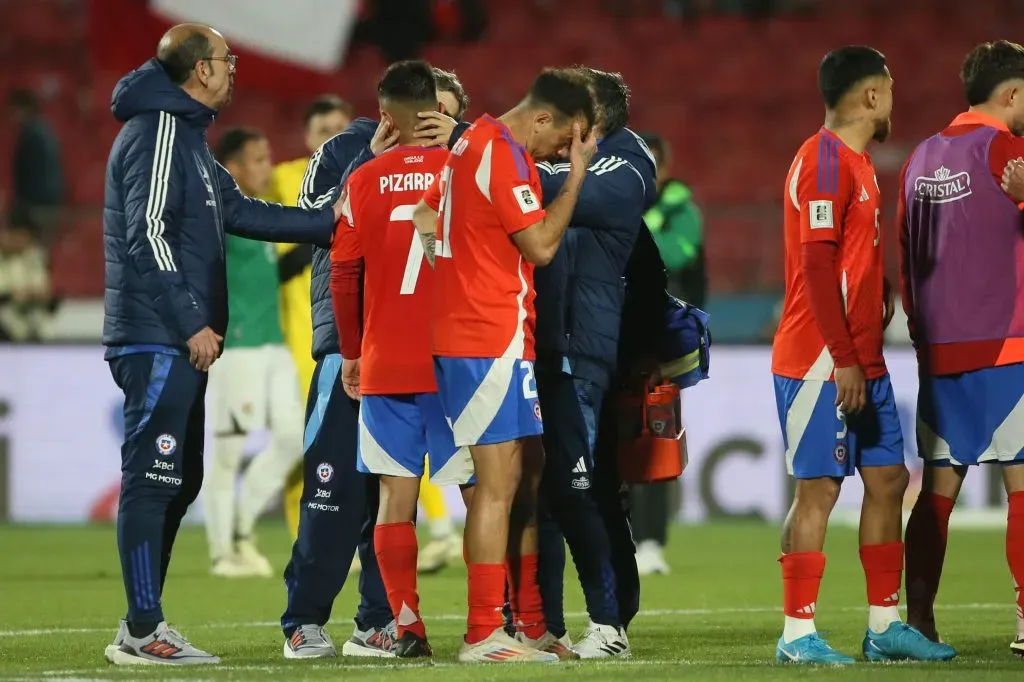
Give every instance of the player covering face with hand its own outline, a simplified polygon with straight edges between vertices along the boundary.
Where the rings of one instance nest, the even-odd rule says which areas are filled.
[[[908,482],[900,424],[882,351],[883,331],[892,316],[893,295],[883,276],[880,196],[874,169],[866,148],[872,140],[883,141],[889,133],[893,83],[884,56],[870,47],[852,46],[833,51],[824,58],[819,69],[819,87],[826,106],[826,124],[799,148],[784,186],[786,287],[783,312],[773,346],[772,369],[789,473],[797,479],[794,499],[781,538],[785,628],[775,651],[779,662],[849,664],[853,659],[832,649],[818,634],[814,620],[818,592],[825,565],[823,549],[828,519],[838,497],[843,478],[859,471],[865,489],[860,522],[860,555],[867,583],[869,626],[862,645],[867,660],[947,660],[956,654],[950,647],[929,641],[918,631],[902,623],[898,608],[903,569],[902,502]]]
[[[389,66],[378,86],[383,131],[390,130],[398,144],[351,173],[345,185],[346,198],[332,248],[331,292],[343,355],[342,382],[350,397],[360,400],[358,470],[380,476],[380,503],[374,537],[377,560],[399,631],[394,653],[400,657],[431,656],[425,628],[419,613],[417,586],[417,541],[414,520],[426,452],[430,452],[431,477],[436,483],[467,484],[473,473],[467,449],[456,447],[439,401],[430,348],[430,318],[433,273],[425,261],[423,246],[412,224],[413,211],[424,191],[438,175],[449,153],[444,146],[427,146],[413,135],[419,113],[436,104],[435,81],[429,63],[409,60]]]
[[[465,662],[544,662],[558,659],[557,654],[544,651],[557,641],[546,630],[536,578],[537,556],[536,499],[543,462],[541,415],[533,373],[534,347],[533,267],[550,262],[565,231],[597,141],[591,127],[594,115],[588,80],[573,70],[546,70],[535,81],[525,100],[499,119],[487,115],[475,121],[452,150],[439,178],[416,208],[414,221],[435,268],[432,324],[432,351],[440,399],[458,446],[469,447],[476,474],[474,497],[468,511],[465,540],[469,577],[468,632],[458,658]],[[534,159],[548,159],[570,143],[571,170],[559,197],[544,211]],[[504,631],[502,612],[507,581],[519,639],[510,638]]]

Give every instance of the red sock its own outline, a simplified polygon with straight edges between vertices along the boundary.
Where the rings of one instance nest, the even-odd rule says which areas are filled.
[[[934,621],[933,607],[941,576],[946,551],[949,520],[955,503],[953,499],[932,493],[922,492],[915,505],[907,525],[905,536],[907,605],[908,613],[907,622],[919,628]]]
[[[468,613],[466,643],[473,644],[482,641],[504,625],[504,618],[502,612],[505,597],[506,571],[504,564],[469,564],[468,569]]]
[[[509,557],[506,562],[509,585],[509,594],[513,616],[517,629],[532,639],[538,639],[547,631],[537,577],[538,557],[534,554],[517,557]]]
[[[784,614],[789,617],[805,619],[813,619],[820,585],[826,562],[825,555],[821,552],[801,552],[781,555],[779,562],[782,566]]]
[[[375,552],[391,610],[397,621],[397,633],[399,638],[407,631],[411,631],[420,637],[426,638],[425,626],[420,616],[417,587],[417,561],[418,549],[415,525],[410,522],[376,525],[374,532]]]
[[[875,545],[860,546],[860,557],[866,580],[868,605],[873,606],[898,606],[902,582],[904,547],[903,542],[898,541]]]
[[[1019,491],[1008,495],[1008,518],[1006,538],[1006,554],[1010,570],[1014,580],[1018,610],[1018,617],[1024,617],[1024,491]]]

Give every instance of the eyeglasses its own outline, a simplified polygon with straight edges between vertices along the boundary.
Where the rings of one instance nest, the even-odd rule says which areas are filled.
[[[226,62],[231,70],[235,70],[237,63],[237,55],[229,54],[223,57],[211,57],[205,58],[205,61],[222,61]]]

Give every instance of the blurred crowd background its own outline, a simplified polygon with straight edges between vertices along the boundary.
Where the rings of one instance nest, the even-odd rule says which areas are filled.
[[[828,49],[845,43],[868,43],[887,53],[895,80],[896,100],[891,141],[872,150],[885,203],[889,275],[896,275],[891,223],[898,171],[913,144],[938,130],[965,106],[957,75],[962,57],[979,40],[1013,37],[1024,27],[1021,0],[844,0],[381,0],[216,0],[0,0],[0,89],[6,103],[0,122],[0,216],[0,340],[98,340],[103,290],[101,215],[106,155],[119,126],[109,112],[110,93],[118,78],[153,55],[158,36],[168,25],[197,14],[222,30],[240,57],[234,99],[211,130],[211,144],[230,125],[254,126],[267,135],[275,163],[307,156],[303,113],[315,97],[330,93],[350,104],[351,115],[375,116],[375,80],[388,60],[419,56],[458,74],[472,100],[469,117],[504,111],[520,97],[537,71],[544,66],[583,63],[622,72],[634,92],[631,128],[658,138],[669,184],[649,221],[657,232],[678,293],[710,309],[717,343],[770,341],[783,282],[781,187],[795,149],[823,120],[815,79],[817,63]],[[895,323],[893,341],[901,341],[901,324]]]

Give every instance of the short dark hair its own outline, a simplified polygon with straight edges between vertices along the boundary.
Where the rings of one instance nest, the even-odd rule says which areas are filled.
[[[829,52],[823,59],[818,70],[818,87],[827,108],[834,109],[845,95],[856,85],[867,78],[884,74],[886,70],[886,58],[880,51],[867,46],[846,46]]]
[[[543,104],[553,107],[557,113],[565,117],[585,116],[588,126],[593,126],[595,117],[593,96],[590,87],[590,79],[577,69],[553,69],[549,68],[542,71],[537,77],[530,88],[527,98],[532,104]]]
[[[265,135],[258,129],[250,127],[233,127],[224,132],[218,141],[215,150],[215,158],[220,164],[224,165],[240,156],[245,146],[250,142],[265,139]]]
[[[158,50],[157,59],[173,82],[178,85],[184,84],[189,78],[196,63],[213,57],[213,46],[207,35],[199,31],[195,31],[168,50]]]
[[[27,89],[20,88],[10,91],[8,97],[8,106],[16,110],[32,114],[38,112],[38,99],[35,92]]]
[[[605,130],[601,131],[603,135],[607,136],[625,127],[628,123],[630,106],[631,93],[621,74],[617,72],[608,72],[588,67],[580,67],[581,71],[590,78],[594,100],[602,115]]]
[[[354,114],[354,108],[350,103],[335,95],[331,94],[325,94],[313,100],[306,109],[304,113],[304,125],[308,127],[309,123],[314,117],[336,111],[340,111],[351,118]]]
[[[420,60],[404,60],[392,64],[388,67],[379,81],[377,90],[379,99],[410,104],[421,104],[432,103],[436,108],[436,85],[432,67],[427,62]]]
[[[448,92],[454,95],[459,105],[459,111],[454,113],[453,118],[461,121],[469,106],[470,100],[463,86],[455,73],[435,67],[433,67],[433,75],[435,80],[436,90],[439,92]]]
[[[961,77],[968,106],[974,106],[984,103],[990,98],[997,87],[1008,80],[1024,78],[1024,48],[1019,44],[1004,40],[985,42],[974,48],[966,57],[961,68]]]

